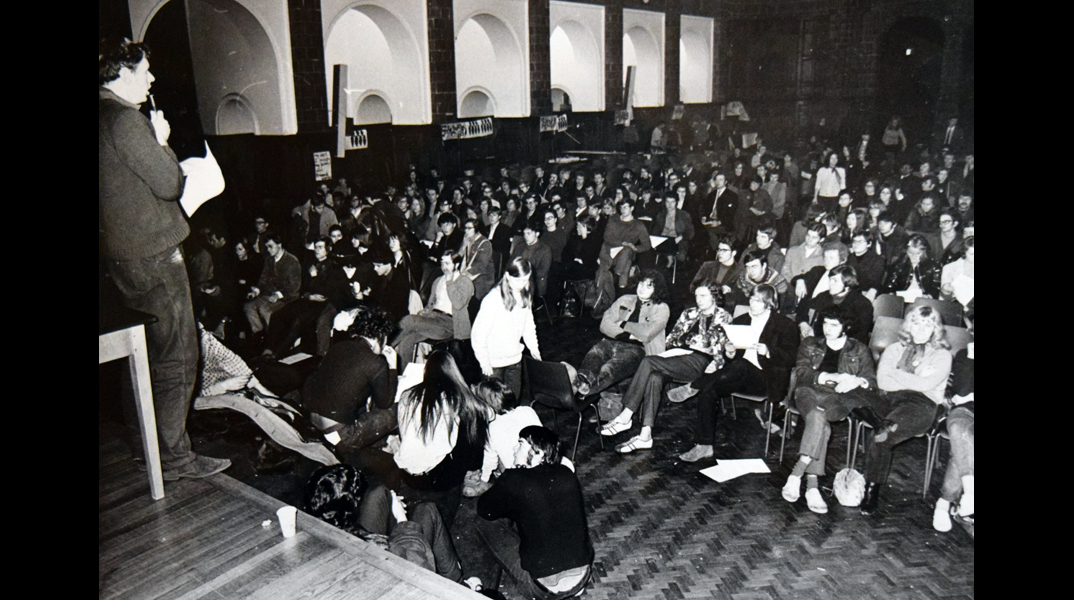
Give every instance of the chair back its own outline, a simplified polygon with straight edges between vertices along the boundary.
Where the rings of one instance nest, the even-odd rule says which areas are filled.
[[[957,302],[933,299],[932,298],[918,297],[911,307],[907,307],[907,311],[914,307],[922,305],[928,305],[940,313],[942,321],[945,326],[949,326],[960,327],[964,324],[963,319],[963,306]]]
[[[870,339],[869,347],[873,354],[874,361],[879,361],[881,355],[886,348],[899,340],[899,333],[902,327],[903,319],[881,316],[875,321],[872,333]]]
[[[570,410],[578,409],[566,367],[562,363],[536,360],[528,356],[523,356],[523,376],[522,399],[531,403],[537,403],[559,409]]]
[[[873,302],[874,316],[874,321],[881,316],[897,318],[903,318],[905,311],[905,303],[902,297],[892,294],[884,294],[876,297]]]
[[[950,349],[953,356],[961,350],[966,348],[968,343],[974,340],[966,327],[945,326],[946,336],[951,347]]]

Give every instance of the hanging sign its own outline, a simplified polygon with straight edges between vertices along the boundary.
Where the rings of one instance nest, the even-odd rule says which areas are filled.
[[[313,153],[315,172],[315,181],[331,180],[332,175],[331,153],[327,151],[321,151]]]
[[[540,117],[539,130],[541,132],[555,131],[560,132],[567,130],[567,115],[565,114],[558,115],[544,116]]]
[[[368,147],[368,138],[366,129],[361,129],[359,130],[354,130],[350,135],[345,138],[345,142],[344,144],[345,150],[364,149]]]
[[[441,125],[442,140],[467,139],[488,136],[494,133],[492,118],[488,117],[482,119],[446,124]]]

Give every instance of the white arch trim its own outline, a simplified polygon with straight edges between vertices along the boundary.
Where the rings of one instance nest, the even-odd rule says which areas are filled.
[[[252,132],[256,135],[260,135],[260,128],[258,116],[251,102],[245,96],[240,93],[232,93],[224,96],[220,101],[217,107],[215,115],[216,130],[220,132],[220,118],[221,112],[225,105],[233,101],[237,102],[247,110],[253,120],[254,131]]]

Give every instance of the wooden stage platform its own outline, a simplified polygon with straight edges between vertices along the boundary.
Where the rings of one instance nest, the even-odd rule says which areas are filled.
[[[283,539],[274,512],[284,504],[223,474],[200,480],[183,480],[166,483],[166,497],[158,502],[151,499],[145,473],[138,470],[119,441],[111,441],[99,446],[99,598],[255,598],[278,599],[318,598],[475,600],[484,597],[324,523],[299,511],[296,537]]]

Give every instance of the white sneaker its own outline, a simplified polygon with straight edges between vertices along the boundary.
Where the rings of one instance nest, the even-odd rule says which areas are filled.
[[[782,490],[782,495],[785,500],[792,503],[797,502],[800,496],[801,477],[790,475],[787,480],[785,485]]]
[[[933,516],[933,526],[935,530],[942,532],[949,532],[952,528],[952,523],[950,515],[950,507],[949,503],[945,503],[937,502]]]
[[[821,495],[819,488],[808,488],[805,495],[808,507],[813,513],[824,514],[828,513],[828,508]]]

